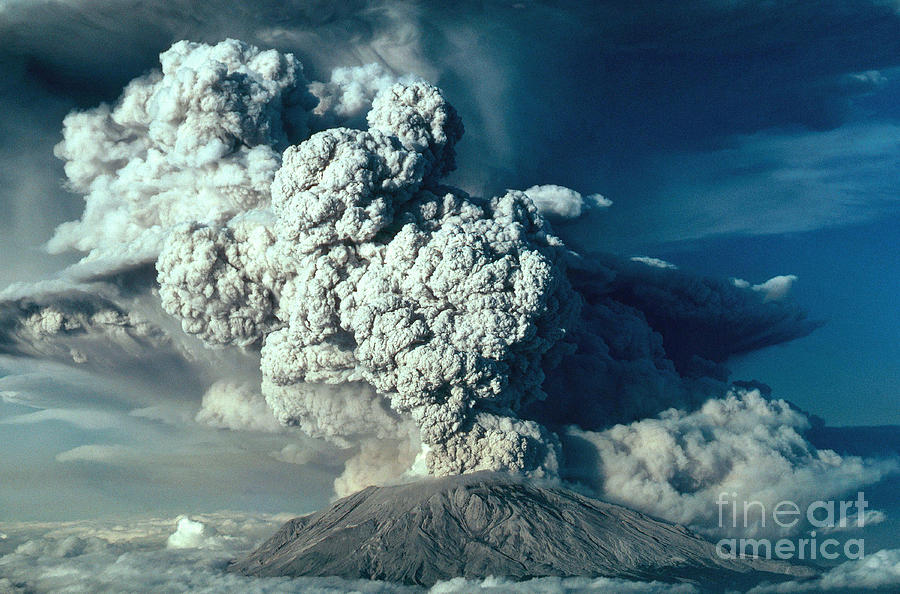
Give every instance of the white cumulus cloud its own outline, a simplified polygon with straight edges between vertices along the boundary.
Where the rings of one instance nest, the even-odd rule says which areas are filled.
[[[576,191],[559,185],[535,185],[523,191],[534,202],[541,214],[552,221],[559,220],[576,219],[591,210],[607,208],[612,205],[612,201],[599,194],[583,195]]]

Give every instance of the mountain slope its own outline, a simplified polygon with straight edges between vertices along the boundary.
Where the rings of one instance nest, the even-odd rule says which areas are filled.
[[[559,487],[543,487],[504,475],[478,473],[389,487],[371,487],[334,503],[330,508],[289,522],[245,560],[232,564],[228,570],[256,576],[325,576],[360,577],[428,586],[453,577],[477,578],[492,575],[520,579],[542,576],[603,576],[645,580],[684,581],[733,587],[758,581],[812,575],[810,568],[763,560],[720,560],[713,545],[679,526],[664,523],[623,507],[595,500]]]

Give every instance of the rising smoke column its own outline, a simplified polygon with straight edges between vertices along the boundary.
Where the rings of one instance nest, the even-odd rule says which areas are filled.
[[[698,278],[647,258],[583,257],[568,251],[544,218],[568,222],[610,201],[550,184],[483,200],[440,183],[455,166],[455,146],[464,133],[460,118],[439,89],[424,81],[396,78],[376,66],[338,69],[328,83],[306,83],[293,55],[262,51],[233,40],[213,46],[180,42],[162,55],[163,71],[132,81],[116,105],[69,115],[57,153],[66,160],[71,188],[86,194],[83,220],[62,225],[50,247],[85,250],[96,279],[126,278],[127,266],[155,264],[162,307],[180,321],[183,329],[213,348],[239,347],[260,358],[261,385],[214,384],[205,396],[196,422],[223,427],[275,431],[262,414],[356,452],[334,485],[341,494],[395,477],[424,458],[429,472],[442,475],[490,468],[539,476],[569,475],[584,467],[583,445],[594,449],[587,459],[617,455],[616,439],[632,429],[603,434],[611,425],[644,419],[674,406],[683,411],[726,406],[728,356],[803,336],[815,327],[792,305],[780,302],[793,276],[758,285]],[[708,452],[728,451],[727,437],[740,433],[743,414],[725,415],[721,433],[703,445]],[[845,460],[822,468],[842,485],[870,477]],[[586,482],[608,491],[621,476],[612,463],[591,470]],[[22,307],[11,308],[9,339],[45,336],[18,320]],[[762,415],[776,435],[803,425],[789,415]],[[677,440],[666,440],[651,455],[677,461]],[[676,492],[671,505],[645,508],[679,518],[683,510]],[[56,328],[54,312],[30,311],[40,327]],[[690,489],[715,488],[723,478],[709,474]],[[786,464],[801,467],[813,458],[784,456]],[[757,449],[769,452],[777,443],[762,439]],[[691,421],[672,430],[690,432]],[[658,468],[663,478],[678,470]],[[808,445],[797,431],[798,448]],[[649,491],[662,483],[646,480]]]
[[[327,129],[286,150],[272,186],[271,217],[244,217],[222,227],[198,223],[184,224],[168,236],[157,265],[164,308],[183,319],[183,328],[212,344],[262,345],[263,392],[279,419],[333,439],[373,432],[384,438],[403,434],[402,423],[357,413],[383,401],[397,417],[412,418],[428,451],[428,469],[437,475],[487,469],[541,473],[557,471],[556,441],[537,423],[516,418],[514,412],[527,402],[542,398],[543,369],[559,360],[558,346],[580,303],[565,278],[562,247],[525,194],[516,191],[490,200],[472,199],[460,191],[438,186],[439,179],[454,168],[454,145],[463,134],[459,117],[437,88],[423,81],[393,85],[374,98],[366,130]],[[336,424],[330,399],[340,384],[356,385],[352,420]]]

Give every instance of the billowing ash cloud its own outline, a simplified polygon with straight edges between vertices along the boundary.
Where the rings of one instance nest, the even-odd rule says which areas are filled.
[[[722,363],[730,356],[795,339],[806,335],[819,326],[793,304],[767,303],[776,299],[761,299],[758,290],[748,291],[724,280],[698,277],[685,272],[645,265],[641,262],[624,261],[606,256],[596,256],[591,262],[583,261],[581,269],[570,275],[576,287],[591,304],[608,297],[640,312],[652,328],[662,336],[667,353],[682,373],[689,373],[699,358],[714,363]]]
[[[643,261],[596,254],[571,261],[567,275],[583,302],[580,319],[566,338],[578,347],[556,370],[549,370],[543,387],[552,397],[529,407],[528,414],[556,426],[574,423],[589,430],[651,416],[669,408],[695,409],[708,399],[725,395],[729,373],[724,364],[730,356],[804,336],[819,326],[790,303],[767,302],[757,293],[723,280],[698,277],[676,269],[650,265]]]
[[[104,104],[94,109],[69,114],[64,121],[63,136],[54,153],[64,161],[69,188],[85,196],[85,209],[81,219],[61,225],[47,246],[54,252],[75,249],[89,253],[89,258],[135,263],[155,260],[169,227],[187,220],[219,225],[242,211],[268,205],[272,178],[279,167],[283,148],[308,136],[310,126],[329,126],[365,113],[377,91],[389,85],[392,77],[378,66],[338,69],[329,83],[311,86],[304,77],[302,65],[292,54],[259,49],[232,39],[213,46],[181,41],[160,55],[161,70],[131,81],[114,106]]]
[[[403,476],[418,476],[423,473],[416,472],[415,466],[421,451],[416,446],[417,440],[413,434],[404,439],[366,439],[359,444],[358,452],[347,461],[343,473],[335,479],[334,490],[338,497],[349,495],[369,486],[383,484],[394,481]],[[410,427],[410,433],[414,433],[414,427]]]
[[[562,437],[569,444],[571,475],[592,484],[609,499],[675,522],[705,527],[708,532],[775,535],[786,530],[759,517],[758,507],[753,508],[746,527],[742,516],[736,527],[731,520],[732,507],[726,507],[726,521],[720,523],[716,501],[734,502],[742,515],[742,501],[760,501],[769,511],[781,500],[794,501],[802,510],[815,500],[827,500],[842,495],[857,486],[877,482],[886,474],[896,470],[896,462],[871,462],[852,456],[843,457],[830,450],[817,450],[802,435],[809,426],[808,418],[782,400],[767,400],[756,390],[736,390],[723,399],[710,399],[698,410],[691,413],[670,408],[658,416],[596,432],[570,427]]]
[[[104,104],[90,111],[71,113],[64,122],[63,141],[55,148],[56,155],[66,161],[66,173],[71,189],[85,195],[86,205],[82,220],[61,225],[48,245],[53,252],[75,248],[100,258],[126,247],[136,259],[154,259],[164,229],[183,220],[221,221],[266,201],[272,177],[279,166],[278,150],[307,132],[307,111],[311,104],[300,64],[292,55],[260,50],[232,40],[213,46],[180,41],[159,56],[162,69],[130,82],[114,108]]]
[[[373,100],[366,130],[328,129],[287,150],[272,185],[272,220],[246,216],[223,228],[194,223],[179,227],[168,237],[157,265],[164,308],[183,319],[183,328],[213,344],[263,345],[261,365],[265,395],[281,420],[327,436],[340,437],[365,432],[380,416],[356,413],[383,399],[394,413],[411,417],[419,427],[422,441],[430,447],[428,464],[433,473],[444,474],[488,468],[542,473],[557,470],[555,449],[535,423],[512,418],[512,410],[542,396],[543,364],[551,358],[577,306],[561,264],[563,249],[525,195],[517,191],[491,200],[472,199],[459,191],[435,185],[454,165],[454,144],[462,136],[462,123],[436,87],[423,82],[392,85]],[[360,383],[350,400],[361,400],[367,404],[343,406],[339,415],[330,414],[337,384]]]
[[[376,95],[381,91],[385,90],[398,81],[396,77],[385,69],[381,64],[372,63],[363,66],[347,67],[340,67],[333,70],[330,80],[324,83],[316,81],[310,83],[309,90],[319,101],[313,112],[320,120],[320,127],[333,127],[341,124],[356,128],[364,127],[366,115]],[[411,82],[414,77],[406,77],[404,82]]]
[[[210,426],[234,430],[246,430],[268,432],[278,432],[281,428],[258,389],[246,383],[223,381],[216,381],[203,395],[201,407],[195,418],[197,422]]]
[[[335,486],[340,494],[424,469],[440,475],[487,469],[554,477],[575,467],[582,450],[567,451],[577,434],[602,459],[627,429],[610,428],[672,408],[749,406],[750,400],[721,399],[728,390],[726,362],[729,356],[803,336],[817,327],[792,305],[779,301],[792,281],[772,280],[762,289],[696,277],[648,259],[627,260],[603,255],[579,256],[566,249],[545,218],[564,221],[610,202],[558,186],[538,186],[487,199],[441,184],[455,166],[455,146],[463,134],[463,123],[440,89],[422,80],[394,77],[376,66],[336,70],[328,83],[307,83],[295,57],[230,41],[211,46],[181,42],[160,56],[164,69],[131,82],[117,105],[68,116],[60,148],[72,188],[87,195],[83,220],[61,226],[51,245],[90,252],[81,270],[102,279],[104,265],[121,276],[123,263],[155,261],[162,307],[210,348],[240,347],[260,357],[261,387],[222,382],[209,389],[196,420],[219,427],[272,430],[264,415],[353,451]],[[710,452],[728,451],[729,436],[740,431],[742,415],[725,415],[721,434],[703,446]],[[798,433],[784,464],[804,470],[817,455]],[[776,411],[771,414],[771,433],[792,431],[802,420]],[[683,411],[646,423],[676,423],[689,435],[696,418]],[[872,478],[852,460],[835,460],[845,477]],[[685,517],[676,488],[669,503],[645,508]],[[301,463],[308,459],[287,446],[274,456]],[[759,454],[783,452],[779,443],[762,440]],[[719,482],[712,474],[697,477],[697,491]],[[754,410],[770,411],[781,405],[752,400]]]

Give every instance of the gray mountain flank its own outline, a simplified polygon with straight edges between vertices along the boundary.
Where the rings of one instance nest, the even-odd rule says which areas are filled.
[[[388,487],[371,487],[335,502],[331,507],[290,521],[248,557],[229,566],[229,571],[256,576],[333,576],[363,578],[428,586],[454,577],[481,578],[492,575],[521,580],[544,576],[599,576],[671,582],[691,582],[714,590],[814,575],[812,568],[759,559],[720,559],[714,545],[682,527],[659,521],[627,508],[593,499],[561,487],[542,486],[506,475],[475,473]]]

